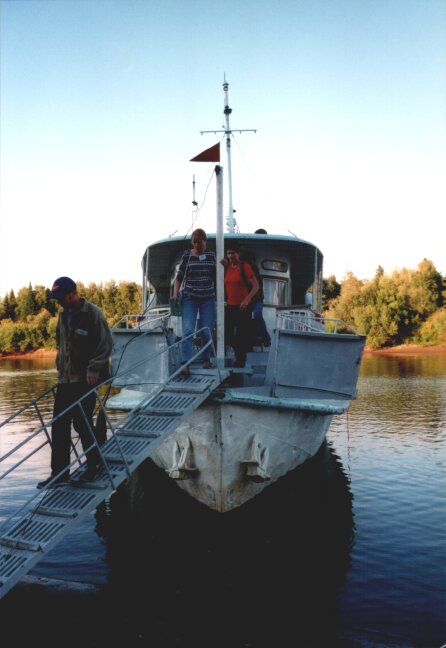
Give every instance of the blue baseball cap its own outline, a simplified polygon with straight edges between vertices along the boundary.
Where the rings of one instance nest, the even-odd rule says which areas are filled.
[[[63,297],[67,293],[76,290],[76,284],[71,278],[67,277],[60,277],[54,281],[49,297],[51,299],[59,299]]]

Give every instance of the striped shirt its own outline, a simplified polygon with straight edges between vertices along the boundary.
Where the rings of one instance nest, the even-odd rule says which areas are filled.
[[[207,251],[198,256],[192,255],[191,250],[186,250],[183,254],[180,264],[177,277],[181,281],[185,278],[182,290],[184,296],[195,298],[215,298],[216,262],[216,257],[215,253],[211,251]]]

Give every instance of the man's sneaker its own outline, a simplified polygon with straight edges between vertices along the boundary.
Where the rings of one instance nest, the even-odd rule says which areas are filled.
[[[70,480],[70,477],[68,473],[64,473],[55,479],[55,475],[50,475],[47,479],[40,481],[37,485],[37,489],[48,489],[63,486],[68,484]]]

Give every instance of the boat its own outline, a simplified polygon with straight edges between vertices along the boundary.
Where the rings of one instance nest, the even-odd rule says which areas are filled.
[[[70,480],[53,489],[54,483],[41,490],[31,486],[14,505],[14,511],[6,520],[0,510],[0,599],[72,529],[120,489],[133,503],[150,465],[172,486],[207,512],[230,513],[255,499],[261,509],[263,491],[271,485],[288,484],[291,471],[300,470],[321,449],[334,416],[344,414],[357,394],[357,382],[366,338],[341,321],[322,317],[323,255],[316,245],[292,235],[238,232],[235,228],[230,190],[226,233],[223,229],[223,167],[215,165],[217,204],[215,233],[208,234],[207,248],[223,258],[224,243],[236,239],[243,249],[255,255],[263,282],[265,322],[271,339],[270,347],[254,337],[244,368],[235,366],[234,358],[224,339],[224,287],[223,266],[217,262],[216,298],[216,329],[204,338],[213,355],[213,368],[204,368],[198,361],[202,350],[199,343],[204,329],[198,321],[196,331],[191,334],[194,351],[185,376],[181,366],[182,320],[171,299],[179,260],[189,241],[176,235],[148,244],[142,255],[142,312],[125,315],[112,329],[113,345],[110,377],[67,408],[84,408],[85,402],[94,394],[98,408],[94,426],[89,425],[92,442],[101,457],[101,468],[94,478],[87,477],[86,456],[73,438]],[[26,422],[26,436],[0,456],[0,481],[13,487],[19,474],[47,464],[50,441],[49,429],[63,412],[51,418],[57,383],[1,421],[0,425],[13,439]],[[225,135],[229,170],[231,129],[229,124],[228,83],[224,82]],[[99,441],[98,429],[102,426],[103,440]]]
[[[165,475],[201,504],[221,513],[240,507],[315,455],[324,441],[333,417],[344,413],[357,395],[357,382],[366,338],[344,322],[322,317],[323,255],[317,246],[296,236],[266,233],[240,233],[236,228],[232,205],[232,180],[229,176],[227,231],[223,232],[222,166],[215,166],[217,186],[216,232],[208,233],[207,248],[222,258],[225,243],[235,238],[243,250],[254,254],[263,280],[264,302],[263,315],[272,343],[268,347],[255,338],[244,368],[234,367],[234,358],[224,341],[224,300],[222,267],[217,268],[217,324],[210,343],[215,361],[213,370],[204,370],[199,361],[200,322],[194,335],[195,352],[189,366],[190,376],[182,376],[179,350],[182,337],[181,319],[172,300],[173,285],[181,256],[190,243],[184,236],[171,236],[149,244],[142,254],[142,313],[129,313],[113,327],[112,381],[113,393],[107,400],[108,411],[134,411],[139,405],[162,395],[164,400],[151,408],[151,417],[140,417],[141,434],[145,434],[145,425],[167,429],[150,449],[148,458],[164,471]],[[231,169],[230,144],[232,133],[229,122],[228,82],[223,83],[225,127],[222,132],[226,140],[229,173]],[[201,388],[208,380],[208,392],[187,410],[186,396]],[[177,426],[171,419],[180,414]],[[169,423],[156,421],[157,414]],[[163,389],[170,383],[169,396]]]

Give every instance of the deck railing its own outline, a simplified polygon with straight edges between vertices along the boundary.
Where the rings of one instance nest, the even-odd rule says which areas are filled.
[[[112,330],[118,329],[121,330],[144,330],[142,331],[152,330],[158,327],[165,328],[170,315],[170,308],[166,306],[162,306],[153,308],[141,314],[128,314],[124,316],[114,325]]]
[[[314,332],[321,333],[350,334],[357,334],[356,330],[342,320],[334,318],[326,318],[308,309],[294,310],[282,310],[277,313],[276,327],[280,330]]]

